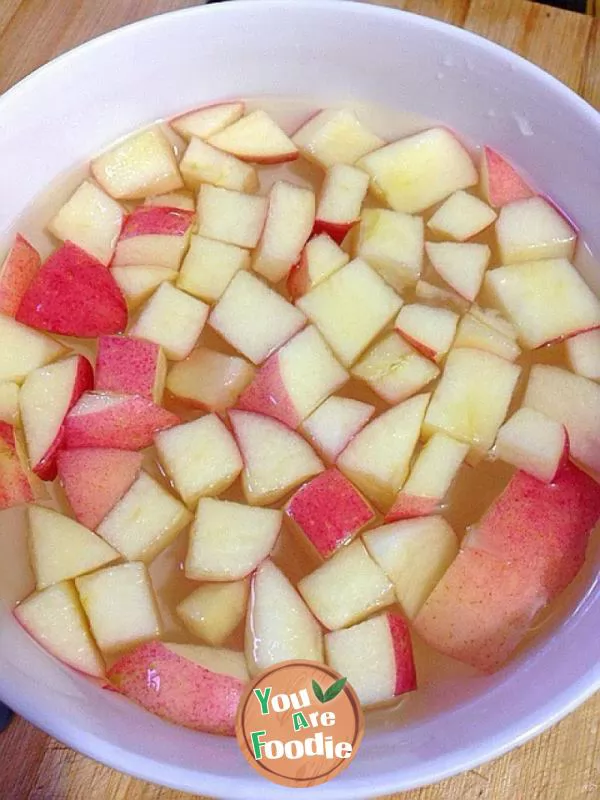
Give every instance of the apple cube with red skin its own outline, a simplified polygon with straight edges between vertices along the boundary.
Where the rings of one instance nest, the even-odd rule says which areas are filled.
[[[419,278],[422,268],[424,240],[424,227],[422,218],[393,210],[374,208],[366,208],[362,212],[355,251],[355,255],[365,260],[394,288],[399,291],[415,283]]]
[[[494,456],[508,463],[547,483],[553,481],[569,456],[568,438],[565,427],[561,424],[534,409],[523,407],[516,412],[499,430],[494,449]]]
[[[111,267],[143,266],[150,264],[178,270],[184,253],[187,247],[195,217],[195,212],[160,206],[139,206],[125,218],[116,247]]]
[[[306,244],[298,262],[293,266],[288,276],[286,286],[291,299],[296,299],[305,294],[334,272],[347,264],[350,259],[347,253],[340,248],[331,237],[323,233],[312,237]]]
[[[222,411],[235,405],[239,396],[251,382],[255,373],[254,367],[242,358],[221,353],[205,347],[196,347],[186,360],[174,364],[168,373],[166,385],[167,391],[180,401],[188,405],[212,411]]]
[[[347,544],[365,527],[375,519],[375,513],[369,504],[343,474],[337,468],[331,468],[312,479],[295,493],[286,506],[286,512],[298,528],[309,540],[323,558],[328,558],[340,547]]]
[[[454,348],[468,348],[485,351],[494,354],[512,362],[520,356],[521,350],[513,336],[506,336],[501,330],[488,324],[481,317],[477,317],[474,312],[475,306],[473,306],[471,311],[463,316],[459,323],[454,343]]]
[[[483,149],[481,165],[481,185],[483,193],[488,202],[495,208],[500,208],[505,205],[516,201],[533,197],[535,193],[506,159],[490,147],[486,146]]]
[[[198,224],[198,234],[207,238],[214,239],[246,248],[253,248],[257,245],[264,226],[268,205],[267,198],[238,192],[204,183],[200,188],[197,204]]]
[[[180,163],[180,170],[186,185],[196,190],[203,184],[208,184],[236,191],[254,193],[258,188],[259,183],[257,172],[252,166],[198,138],[192,137]]]
[[[433,267],[440,277],[462,297],[469,301],[474,301],[480,290],[491,255],[490,249],[486,244],[451,242],[426,242],[425,249],[428,257]]]
[[[598,381],[600,378],[600,330],[594,330],[573,336],[566,341],[566,347],[568,360],[571,367],[574,372],[583,377]]]
[[[123,655],[106,673],[112,686],[120,693],[139,704],[147,710],[176,724],[199,731],[234,736],[237,710],[248,676],[243,654],[230,650],[194,645],[169,644],[152,640]]]
[[[385,142],[365,127],[352,110],[346,109],[323,109],[313,116],[297,130],[292,139],[304,157],[327,169],[336,164],[353,164],[364,155],[383,146]]]
[[[241,270],[248,269],[250,265],[250,255],[248,251],[235,245],[217,241],[194,235],[191,240],[190,247],[185,257],[177,279],[177,287],[208,303],[213,303],[218,301],[233,278]]]
[[[127,324],[127,308],[124,297],[109,270],[100,262],[72,243],[66,242],[45,261],[26,290],[16,315],[18,321],[31,327],[52,333],[85,338],[94,338],[101,335],[123,332]]]
[[[246,610],[249,592],[248,580],[243,579],[237,581],[218,583],[208,583],[201,586],[188,595],[176,608],[176,613],[186,628],[190,633],[214,646],[220,646],[233,632],[243,620]]]
[[[573,257],[577,233],[555,207],[541,197],[532,197],[507,204],[503,206],[496,222],[496,232],[501,260],[504,265],[541,259],[568,259]]]
[[[369,421],[375,412],[375,406],[350,398],[332,396],[326,400],[302,423],[301,430],[313,446],[324,458],[333,463],[353,438]]]
[[[170,122],[170,126],[185,139],[190,139],[194,137],[205,139],[234,123],[243,116],[245,108],[243,102],[236,101],[229,103],[222,103],[201,107],[173,118]]]
[[[43,480],[54,480],[57,474],[56,456],[64,444],[65,432],[65,420],[70,410],[84,393],[93,388],[94,376],[92,366],[86,358],[79,354],[38,369],[30,373],[21,388],[19,399],[20,410],[30,464],[33,472]]]
[[[17,234],[14,242],[0,268],[0,313],[10,317],[15,316],[27,289],[37,273],[41,264],[41,259],[37,251],[21,234]]]
[[[337,361],[315,327],[309,326],[297,334],[267,360],[238,400],[237,407],[244,410],[253,411],[274,417],[292,428],[297,428],[306,417],[330,395],[346,383],[349,375]]]
[[[439,363],[451,347],[454,339],[459,318],[455,312],[449,309],[429,306],[418,303],[412,303],[402,307],[395,321],[395,328],[412,346],[426,357]]]
[[[145,206],[162,206],[189,211],[195,211],[195,200],[191,193],[183,190],[181,191],[176,191],[163,194],[154,195],[146,198],[143,204]]]
[[[391,143],[360,159],[356,164],[371,176],[371,189],[394,210],[411,214],[420,212],[447,197],[454,192],[475,185],[478,181],[478,175],[470,156],[458,139],[446,128],[438,127],[423,131]]]
[[[436,211],[429,220],[427,224],[428,228],[438,234],[445,235],[456,241],[463,242],[475,236],[494,222],[497,216],[492,208],[475,196],[464,191],[460,190],[450,196]]]
[[[335,164],[328,170],[320,192],[314,228],[314,234],[327,233],[336,243],[340,244],[348,232],[358,221],[360,217],[362,205],[368,189],[369,179],[368,175],[363,171],[346,164]]]
[[[99,338],[96,365],[95,390],[126,394],[137,394],[152,400],[156,403],[161,403],[164,388],[166,372],[166,361],[163,351],[157,344],[127,336],[105,336]]]
[[[298,148],[270,116],[262,110],[255,110],[234,122],[230,125],[208,137],[208,142],[215,147],[233,155],[242,160],[262,164],[275,164],[296,160],[299,154]]]
[[[13,426],[20,424],[19,393],[19,386],[14,382],[4,382],[0,384],[0,421]]]
[[[400,615],[388,612],[371,618],[349,628],[328,633],[325,637],[327,663],[338,672],[346,677],[356,693],[362,706],[369,706],[389,700],[417,688],[416,674],[409,628]]]
[[[174,282],[178,274],[170,268],[154,266],[139,266],[137,267],[117,267],[110,270],[112,276],[119,287],[125,299],[130,310],[136,309],[141,304],[146,301],[163,282]]]
[[[0,421],[0,511],[30,501],[34,499],[31,485],[19,444],[18,440],[15,435],[15,429],[7,423]]]

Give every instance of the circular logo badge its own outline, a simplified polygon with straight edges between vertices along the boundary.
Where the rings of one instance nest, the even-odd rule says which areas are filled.
[[[364,733],[364,718],[357,696],[345,678],[326,665],[317,662],[297,660],[280,663],[260,673],[247,687],[239,705],[236,723],[236,735],[245,758],[264,777],[276,783],[290,787],[308,787],[323,783],[334,777],[350,763],[357,751]]]

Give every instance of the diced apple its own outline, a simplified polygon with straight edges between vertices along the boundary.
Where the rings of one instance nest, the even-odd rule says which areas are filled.
[[[49,231],[62,241],[70,241],[106,265],[110,262],[120,233],[124,215],[122,207],[107,194],[87,179],[80,185],[69,199],[59,210],[48,224]]]
[[[124,297],[109,270],[100,262],[72,243],[66,242],[48,258],[39,270],[24,295],[16,315],[18,321],[34,328],[62,335],[90,338],[102,335],[122,332],[127,324],[127,308]]]
[[[199,222],[198,234],[207,238],[214,239],[246,248],[252,248],[257,245],[263,228],[267,212],[268,200],[263,197],[237,192],[203,183],[198,194],[197,210]]]
[[[242,470],[243,462],[232,434],[216,414],[210,414],[158,433],[154,440],[161,464],[170,478],[175,488],[187,504],[193,507],[201,496],[218,495],[232,484]]]
[[[439,368],[430,360],[417,352],[395,332],[391,332],[371,348],[351,370],[354,377],[364,381],[382,398],[393,405],[415,394],[439,375]]]
[[[527,199],[519,200],[503,206],[496,222],[496,232],[502,265],[520,262],[527,262],[539,259],[568,259],[573,256],[576,240],[576,233],[562,215],[549,203],[541,197],[534,197]]]
[[[565,427],[561,424],[534,409],[523,407],[516,412],[499,430],[494,449],[494,456],[522,470],[544,482],[552,482],[568,457],[569,453],[568,439]]]
[[[120,554],[98,536],[77,522],[49,508],[33,505],[28,507],[29,533],[29,549],[37,590],[41,590],[47,587],[92,571],[118,559]]]
[[[409,399],[381,414],[364,427],[350,442],[337,461],[337,465],[346,476],[355,484],[381,509],[389,508],[407,475],[411,458],[420,434],[421,427],[430,396],[426,393]]]
[[[93,388],[94,376],[92,367],[87,358],[77,355],[37,369],[30,373],[21,388],[19,399],[20,410],[30,464],[33,472],[43,480],[54,480],[57,474],[56,457],[64,443],[65,433],[65,419],[70,410],[77,402],[83,393]]]
[[[410,634],[407,624],[399,615],[388,612],[374,617],[344,630],[329,632],[325,637],[327,663],[338,672],[348,678],[362,706],[368,706],[386,701],[417,688],[416,674]]]
[[[21,303],[23,296],[39,270],[41,261],[38,251],[22,236],[18,233],[14,242],[0,268],[0,313],[9,317],[15,316]]]
[[[4,382],[0,384],[0,422],[5,422],[12,426],[18,425],[20,421],[19,398],[19,386],[14,382]]]
[[[161,346],[169,359],[177,361],[183,360],[191,353],[204,326],[210,310],[208,305],[167,283],[162,283],[142,309],[138,318],[129,331],[131,337],[138,337]]]
[[[486,289],[517,328],[520,340],[526,347],[533,348],[588,330],[600,328],[600,302],[568,260],[562,258],[521,263],[492,270],[486,277]]]
[[[199,108],[174,118],[170,122],[170,126],[180,135],[186,139],[194,137],[205,139],[231,125],[244,115],[244,102],[232,102],[230,103],[220,103]]]
[[[64,420],[65,431],[64,446],[68,448],[93,447],[138,450],[151,445],[155,433],[178,424],[180,420],[176,415],[137,395],[121,395],[109,393],[85,392]]]
[[[356,165],[370,174],[372,190],[386,201],[393,210],[409,213],[417,213],[444,199],[454,192],[475,185],[478,181],[477,172],[467,151],[454,135],[448,129],[439,127],[430,129],[391,143],[361,159]]]
[[[177,279],[177,287],[209,303],[213,303],[219,300],[225,290],[238,271],[248,269],[250,265],[250,255],[248,251],[234,245],[209,239],[199,236],[192,236],[190,247],[185,257]]]
[[[581,376],[595,380],[600,380],[600,330],[595,330],[579,334],[568,339],[566,343],[566,350],[569,363],[574,372]]]
[[[362,260],[356,259],[334,273],[298,300],[297,305],[318,328],[344,366],[350,366],[400,309],[403,300],[383,281],[381,277]]]
[[[441,433],[436,433],[429,440],[421,451],[412,467],[409,477],[386,515],[386,522],[429,515],[438,512],[469,450],[469,446]]]
[[[244,410],[253,411],[274,417],[292,428],[297,428],[306,417],[330,395],[348,381],[348,374],[337,361],[315,327],[309,326],[297,334],[267,360],[238,400],[237,407]]]
[[[275,503],[303,482],[324,470],[324,466],[305,440],[291,429],[271,417],[246,411],[232,410],[229,415],[237,442],[244,462],[242,477],[243,490],[248,503],[259,506]]]
[[[90,633],[88,623],[82,608],[75,588],[72,582],[65,582],[48,587],[40,592],[34,592],[15,608],[14,615],[23,628],[46,650],[57,658],[80,672],[99,678],[104,676],[105,667],[104,662]]]
[[[433,307],[417,303],[413,303],[402,307],[395,321],[395,328],[411,345],[426,357],[439,363],[443,358],[450,348],[454,339],[459,317],[455,312],[449,309]]]
[[[448,236],[456,241],[463,242],[479,233],[493,223],[497,216],[492,208],[475,196],[464,191],[460,190],[450,196],[437,210],[428,221],[427,227],[436,233]]]
[[[365,618],[373,612],[394,602],[394,593],[392,585],[378,565],[373,561],[360,541],[356,540],[347,546],[340,549],[328,560],[311,573],[300,580],[298,589],[312,612],[327,629],[334,630],[349,626]]]
[[[428,436],[439,431],[468,444],[478,453],[488,451],[493,444],[500,426],[505,419],[521,368],[494,354],[468,348],[458,348],[449,353],[441,379],[434,392],[424,420],[424,433]]]
[[[489,262],[491,253],[490,249],[486,244],[472,243],[440,242],[441,243],[426,242],[425,249],[428,257],[435,271],[460,295],[470,301],[474,301],[482,285],[484,274]]]
[[[571,455],[585,466],[600,474],[600,385],[561,368],[547,365],[535,364],[531,370],[523,404],[540,412],[564,425],[567,430]]]
[[[149,264],[166,267],[178,271],[184,253],[188,244],[195,216],[195,212],[160,206],[139,206],[125,218],[116,247],[111,267],[120,267],[143,266]]]
[[[209,323],[228,343],[256,364],[262,363],[269,355],[280,347],[302,328],[306,321],[303,314],[260,280],[251,274],[241,270],[233,279],[214,308],[210,316]]]
[[[126,336],[105,336],[99,338],[96,365],[95,390],[100,391],[140,395],[161,404],[166,374],[166,360],[162,349],[154,343]]]
[[[521,353],[520,349],[514,338],[508,337],[497,329],[477,318],[472,311],[462,317],[459,323],[454,344],[454,348],[470,348],[485,351],[497,355],[510,361],[515,361]]]
[[[112,684],[120,693],[139,704],[149,711],[174,723],[196,730],[225,735],[234,736],[236,712],[248,677],[243,654],[229,650],[193,645],[167,644],[156,640],[142,645],[121,657],[108,671],[108,676]]]
[[[189,211],[195,211],[195,200],[191,193],[184,191],[177,191],[164,194],[155,195],[148,197],[144,200],[144,206],[161,206]]]
[[[0,313],[0,340],[5,344],[0,350],[0,381],[5,382],[10,381],[21,383],[31,371],[45,365],[59,357],[65,350],[64,346],[51,338],[31,329],[9,317]]]
[[[417,300],[436,307],[448,308],[461,314],[469,308],[469,303],[463,298],[455,292],[435,285],[423,280],[419,280],[415,287],[415,295]]]
[[[119,267],[109,270],[123,294],[130,309],[134,309],[147,300],[163,282],[172,282],[177,278],[177,273],[169,268],[152,266],[141,266],[137,267]]]
[[[257,569],[252,579],[251,599],[247,618],[245,643],[246,659],[252,674],[284,661],[298,659],[323,662],[323,637],[321,628],[292,584],[270,559],[266,559]]]
[[[316,450],[329,462],[334,463],[339,455],[354,437],[369,421],[375,412],[375,406],[350,398],[332,396],[327,399],[302,423],[301,430]]]
[[[511,323],[506,320],[498,310],[489,308],[484,308],[474,304],[469,309],[470,315],[479,321],[499,332],[504,336],[514,341],[518,338],[518,333],[516,329]]]
[[[394,288],[399,291],[415,283],[419,278],[422,268],[424,240],[424,227],[422,218],[399,212],[385,209],[367,208],[362,212],[356,249],[356,255],[368,263]]]
[[[441,516],[431,516],[418,519],[408,519],[385,525],[367,532],[362,539],[370,555],[393,583],[397,599],[407,617],[413,620],[458,553],[458,538],[450,526]]]
[[[492,148],[485,146],[483,149],[481,165],[481,186],[485,197],[494,208],[499,208],[509,203],[534,196],[534,193],[508,161]]]
[[[247,607],[249,588],[247,579],[229,582],[206,584],[201,586],[185,598],[176,608],[177,614],[187,629],[194,635],[214,646],[219,646],[228,638],[243,620]]]
[[[236,191],[254,193],[258,188],[259,183],[257,172],[252,166],[237,158],[216,148],[199,138],[192,137],[180,163],[180,170],[186,185],[193,189],[197,189],[203,184],[208,184]]]
[[[230,581],[242,579],[251,573],[269,555],[277,540],[282,525],[282,512],[274,509],[254,508],[243,504],[203,497],[199,502],[191,532],[185,567],[186,576],[194,580],[219,581]]]
[[[15,430],[11,425],[0,421],[0,510],[1,510],[32,501],[34,497],[30,481],[19,442],[15,435]]]
[[[346,164],[334,164],[328,170],[320,192],[314,228],[316,234],[326,233],[335,241],[340,244],[350,229],[359,221],[362,205],[368,189],[369,181],[369,176],[363,171]]]
[[[182,188],[183,184],[171,144],[161,130],[155,127],[131,136],[91,162],[91,170],[93,175],[103,189],[115,199],[139,199],[148,195],[168,192]]]
[[[210,144],[245,161],[263,164],[274,164],[296,160],[299,154],[297,147],[274,120],[264,110],[256,110],[239,119],[220,131],[215,133],[207,139]]]
[[[99,448],[77,448],[59,451],[57,459],[58,476],[75,517],[83,525],[91,530],[95,530],[104,518],[128,490],[140,473],[143,457],[140,453],[117,449]]]
[[[203,347],[197,347],[184,361],[174,364],[168,373],[166,385],[167,391],[184,403],[211,411],[222,411],[235,405],[240,393],[251,383],[255,372],[253,366],[242,358],[228,355]]]
[[[349,256],[327,234],[321,234],[312,238],[306,243],[298,263],[293,266],[288,276],[287,283],[287,289],[291,299],[296,299],[306,293],[334,272],[349,262]]]
[[[348,109],[326,109],[319,112],[302,125],[292,138],[294,142],[305,157],[327,169],[336,164],[353,164],[364,155],[383,146],[384,141],[366,128],[359,120],[354,112]]]

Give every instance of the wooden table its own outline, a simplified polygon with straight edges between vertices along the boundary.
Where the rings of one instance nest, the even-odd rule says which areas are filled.
[[[498,760],[440,784],[403,795],[403,800],[597,800],[600,796],[600,693],[560,724],[537,739]],[[536,62],[584,96],[592,104],[600,108],[600,18],[587,17],[520,0],[372,0],[380,5],[402,8],[446,20],[497,41]],[[7,88],[37,66],[89,38],[138,19],[175,9],[197,5],[196,0],[0,0],[0,92]],[[189,797],[123,775],[83,757],[45,735],[21,719],[16,719],[0,738],[0,799],[11,800],[168,800]]]

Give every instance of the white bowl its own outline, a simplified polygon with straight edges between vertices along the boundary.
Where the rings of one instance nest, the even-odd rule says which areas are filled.
[[[600,121],[595,111],[556,80],[508,51],[457,28],[421,17],[373,6],[338,2],[249,0],[245,2],[191,9],[153,18],[99,38],[58,59],[19,84],[0,99],[0,144],[3,196],[0,212],[0,237],[8,235],[21,211],[60,173],[85,160],[119,136],[161,117],[219,98],[265,94],[308,95],[321,102],[359,101],[406,109],[444,122],[473,140],[498,147],[520,165],[579,223],[583,235],[598,252],[600,245],[597,211],[600,194],[600,172],[597,167]],[[568,713],[600,686],[600,594],[592,576],[600,562],[597,551],[571,597],[570,613],[559,614],[551,632],[543,631],[520,656],[497,674],[426,691],[416,707],[402,724],[379,724],[369,731],[354,763],[331,783],[304,792],[302,797],[361,798],[424,785],[469,768],[519,745]],[[88,682],[44,653],[12,619],[9,609],[18,589],[11,565],[12,553],[23,555],[21,512],[3,517],[0,544],[0,695],[11,707],[56,738],[106,764],[154,782],[222,798],[281,798],[289,793],[263,780],[245,764],[235,741],[173,727]]]

